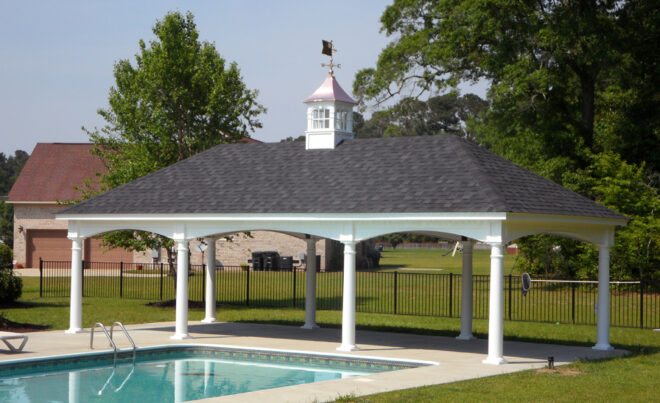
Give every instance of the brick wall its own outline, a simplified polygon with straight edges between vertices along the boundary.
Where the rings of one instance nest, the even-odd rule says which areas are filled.
[[[276,251],[282,256],[293,256],[294,260],[298,260],[300,254],[306,252],[306,241],[286,234],[268,231],[251,231],[251,238],[242,233],[232,234],[232,240],[220,239],[216,240],[216,259],[224,266],[239,266],[246,263],[251,257],[252,252],[261,251]],[[317,255],[321,255],[321,270],[326,270],[326,244],[332,241],[318,240],[316,246]],[[202,254],[193,247],[199,242],[193,239],[190,243],[191,255],[190,260],[191,264],[202,264]],[[135,262],[147,263],[152,261],[151,251],[143,253],[135,253],[134,258]],[[161,261],[166,263],[166,256],[165,251],[161,251]]]
[[[63,205],[14,204],[14,258],[18,264],[24,265],[26,261],[26,233],[31,229],[68,229],[68,222],[55,220],[54,212],[63,208]],[[18,231],[21,226],[24,231]]]

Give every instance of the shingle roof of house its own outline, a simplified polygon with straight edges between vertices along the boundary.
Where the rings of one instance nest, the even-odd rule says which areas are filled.
[[[426,136],[394,138],[348,140],[331,150],[305,150],[304,142],[220,145],[173,165],[60,211],[66,215],[75,214],[278,213],[384,213],[441,212],[502,212],[552,214],[621,219],[625,217],[544,178],[530,172],[482,148],[454,136]]]
[[[8,202],[46,202],[65,201],[79,199],[82,195],[73,187],[82,185],[85,179],[94,178],[96,172],[105,172],[106,168],[98,157],[90,154],[93,144],[85,143],[38,143],[29,158],[12,188],[8,197]]]

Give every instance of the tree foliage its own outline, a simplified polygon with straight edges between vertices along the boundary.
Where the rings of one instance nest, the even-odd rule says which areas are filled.
[[[649,271],[658,272],[657,221],[658,183],[653,181],[660,169],[660,96],[660,70],[657,66],[657,43],[660,36],[660,10],[652,0],[555,1],[451,0],[396,0],[381,16],[382,30],[393,39],[381,52],[376,67],[361,70],[356,76],[354,92],[362,106],[380,105],[394,97],[440,93],[453,90],[461,82],[485,82],[489,84],[487,109],[480,119],[469,120],[468,125],[476,142],[513,161],[627,215],[631,220],[627,227],[618,230],[612,257],[614,275],[634,278],[652,276]],[[596,265],[596,252],[592,246],[569,240],[536,235],[521,241],[524,262],[531,271],[583,276]]]
[[[359,120],[354,130],[357,138],[390,137],[448,134],[455,134],[473,141],[474,135],[468,126],[470,120],[478,121],[487,108],[487,103],[476,95],[470,94],[460,96],[455,91],[444,95],[431,97],[425,100],[420,100],[413,98],[404,98],[396,104],[383,110],[374,112],[369,120]]]
[[[26,162],[29,157],[28,153],[22,150],[16,150],[13,156],[6,157],[4,153],[0,153],[0,195],[8,195],[8,194]]]
[[[30,155],[23,150],[16,150],[13,156],[6,157],[4,153],[0,153],[0,195],[7,195],[11,189],[26,162]],[[0,240],[11,247],[13,247],[13,206],[0,200]]]
[[[398,0],[387,8],[381,19],[383,30],[394,39],[381,53],[376,68],[361,70],[356,77],[354,92],[362,103],[380,103],[410,88],[412,93],[445,90],[463,81],[486,80],[490,82],[489,99],[492,104],[486,124],[481,127],[481,142],[508,158],[525,162],[530,167],[549,158],[564,159],[568,166],[584,168],[588,163],[584,149],[596,152],[614,149],[630,163],[646,161],[649,169],[657,171],[660,152],[660,133],[658,129],[658,72],[655,52],[651,49],[658,36],[658,9],[649,1],[532,1],[510,2],[498,0]]]
[[[128,60],[119,60],[114,67],[115,84],[109,92],[109,107],[97,111],[107,123],[101,130],[86,131],[95,145],[94,153],[100,157],[108,169],[100,179],[100,191],[106,190],[131,181],[219,144],[236,142],[261,125],[257,116],[266,111],[257,101],[257,91],[248,89],[242,79],[238,66],[234,63],[228,63],[220,56],[213,43],[201,41],[191,13],[170,12],[152,28],[155,38],[147,44],[140,39],[134,65]],[[168,254],[173,241],[160,236],[143,232],[123,231],[106,235],[104,239],[105,245],[139,251],[167,247]],[[89,197],[98,192],[99,188],[88,184],[83,197]]]

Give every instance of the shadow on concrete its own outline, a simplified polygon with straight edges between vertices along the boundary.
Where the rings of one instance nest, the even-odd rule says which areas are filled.
[[[252,337],[336,343],[339,345],[341,341],[341,330],[334,328],[302,329],[298,326],[228,322],[220,322],[209,324],[189,324],[190,340],[216,337]],[[488,343],[485,339],[466,341],[460,341],[452,337],[421,335],[406,333],[395,333],[380,331],[356,330],[356,342],[361,351],[376,351],[416,349],[487,355]],[[511,363],[536,363],[547,362],[547,356],[554,356],[557,363],[566,361],[603,359],[627,354],[626,350],[604,351],[594,350],[589,347],[513,341],[504,341],[504,354]],[[149,330],[174,333],[174,326],[144,329]]]

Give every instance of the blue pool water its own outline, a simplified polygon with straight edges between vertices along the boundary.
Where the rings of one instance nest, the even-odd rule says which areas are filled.
[[[114,366],[112,354],[102,353],[57,357],[46,359],[17,361],[0,365],[0,402],[138,402],[142,403],[159,402],[179,402],[307,383],[338,379],[419,366],[421,363],[360,359],[284,352],[193,346],[172,346],[139,350],[134,365],[130,354],[122,353]]]

